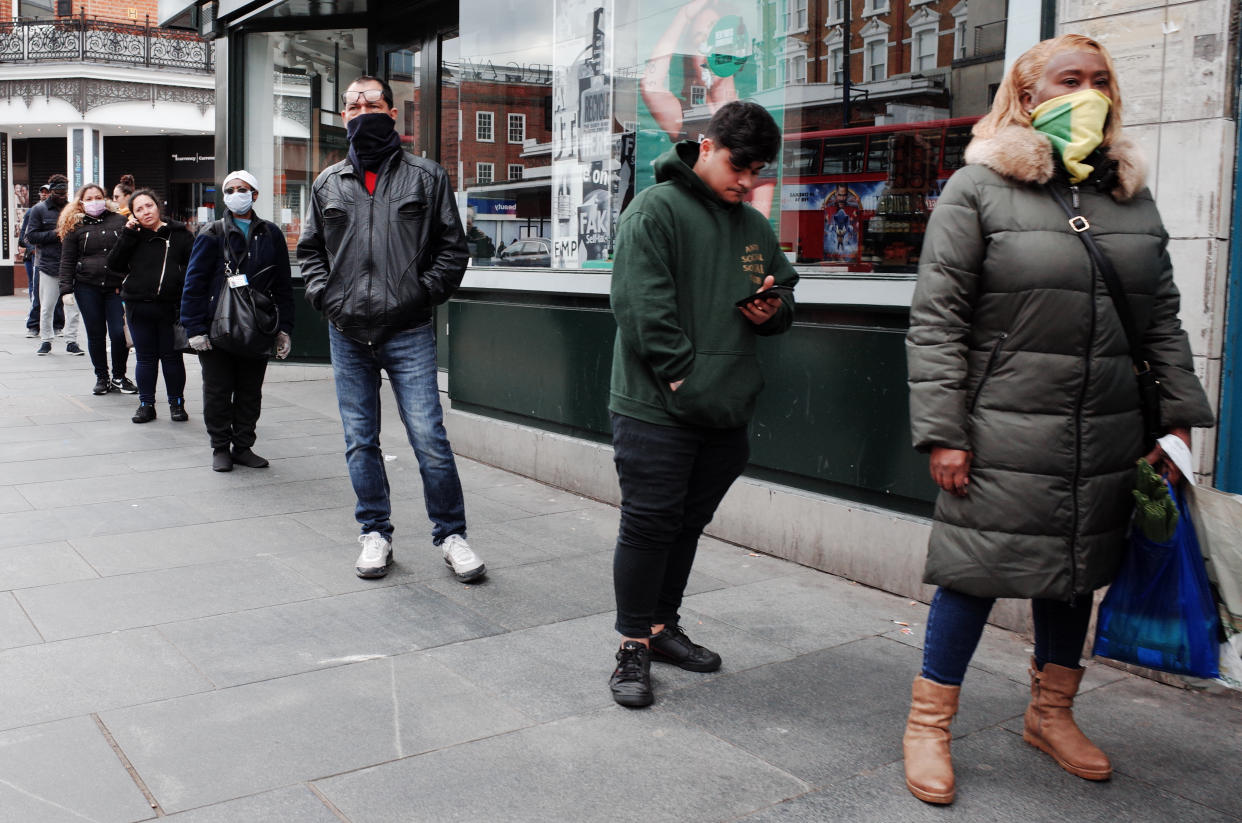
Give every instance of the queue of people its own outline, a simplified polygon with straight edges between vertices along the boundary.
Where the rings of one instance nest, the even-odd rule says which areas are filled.
[[[1110,760],[1078,726],[1072,712],[1094,591],[1110,583],[1118,568],[1132,507],[1133,463],[1142,456],[1177,483],[1177,468],[1146,436],[1131,354],[1137,350],[1159,379],[1162,431],[1190,443],[1190,429],[1214,424],[1209,404],[1193,368],[1162,224],[1132,144],[1121,135],[1122,96],[1111,57],[1095,39],[1067,34],[1036,45],[1013,63],[966,153],[968,164],[946,184],[928,224],[907,336],[913,446],[927,453],[937,498],[924,579],[936,587],[903,741],[906,787],[920,801],[943,805],[956,799],[950,731],[972,655],[996,597],[1029,598],[1036,632],[1023,739],[1076,777],[1100,782],[1113,774]],[[610,296],[617,323],[609,406],[622,506],[613,566],[619,646],[608,686],[616,703],[634,709],[654,704],[653,661],[698,673],[718,670],[726,656],[691,641],[678,612],[702,531],[748,460],[747,425],[762,385],[754,340],[790,329],[797,278],[765,216],[745,204],[782,143],[774,118],[757,103],[732,100],[717,107],[701,140],[679,142],[656,161],[657,184],[636,197],[620,218]],[[310,304],[325,315],[361,547],[354,570],[359,578],[384,578],[394,561],[392,511],[380,440],[381,373],[387,374],[420,469],[432,540],[459,581],[478,582],[486,567],[467,542],[463,492],[442,422],[431,311],[455,292],[467,267],[468,240],[443,169],[400,148],[392,89],[378,77],[354,79],[342,96],[349,154],[315,180],[297,252]],[[137,349],[140,402],[134,423],[154,419],[155,364],[162,366],[173,419],[184,420],[184,368],[172,340],[178,318],[202,361],[206,423],[216,471],[268,465],[252,451],[267,358],[251,363],[212,347],[211,310],[226,289],[248,285],[268,293],[283,314],[274,353],[288,355],[293,322],[288,260],[280,229],[255,215],[259,182],[243,170],[222,181],[229,213],[190,241],[183,225],[163,219],[154,192],[134,190],[123,229],[96,185],[84,187],[62,220],[64,248],[52,249],[46,226],[65,208],[63,176],[52,178],[47,206],[30,222],[41,274],[57,270],[89,313],[88,336],[109,334],[107,301],[91,291],[119,287]],[[1078,233],[1098,225],[1098,246],[1126,272],[1121,295],[1114,298]],[[46,347],[56,292],[43,290]],[[102,357],[90,343],[96,375],[108,373]],[[1123,319],[1122,301],[1134,307],[1135,329]],[[1074,219],[1064,216],[1057,200],[1073,201]]]

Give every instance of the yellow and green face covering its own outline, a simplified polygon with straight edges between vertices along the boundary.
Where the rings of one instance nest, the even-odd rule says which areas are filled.
[[[1046,100],[1031,112],[1032,127],[1048,136],[1070,176],[1071,183],[1076,184],[1086,179],[1094,169],[1082,161],[1103,142],[1103,129],[1111,106],[1109,98],[1096,89],[1086,89]]]

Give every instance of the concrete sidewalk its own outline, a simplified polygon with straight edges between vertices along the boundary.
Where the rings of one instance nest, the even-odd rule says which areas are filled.
[[[170,423],[161,384],[156,422],[132,425],[135,396],[93,396],[89,358],[66,356],[62,339],[46,358],[22,335],[25,297],[0,299],[0,822],[177,820],[187,823],[445,821],[1117,821],[1242,821],[1237,771],[1242,762],[1242,701],[1171,688],[1100,665],[1090,665],[1077,710],[1081,723],[1114,760],[1115,777],[1102,785],[1075,779],[1020,739],[1029,646],[1017,635],[989,628],[967,681],[954,747],[960,796],[949,809],[924,806],[904,786],[899,745],[927,607],[707,538],[703,540],[683,620],[694,638],[722,652],[725,668],[709,676],[656,666],[657,704],[644,712],[616,707],[606,687],[613,654],[611,565],[616,509],[470,460],[460,460],[472,544],[489,565],[485,584],[457,584],[430,543],[415,462],[391,406],[385,410],[398,566],[382,581],[354,577],[357,532],[330,369],[275,363],[269,370],[256,451],[272,460],[270,469],[210,472],[196,361],[189,357],[188,424]]]

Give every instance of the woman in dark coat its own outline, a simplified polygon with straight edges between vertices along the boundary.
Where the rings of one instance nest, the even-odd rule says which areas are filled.
[[[134,394],[138,390],[127,376],[129,348],[124,334],[124,314],[120,292],[123,276],[106,267],[108,254],[117,244],[126,219],[112,209],[101,186],[88,183],[78,191],[77,196],[62,209],[58,223],[58,233],[62,240],[59,274],[61,298],[74,300],[81,314],[87,335],[87,348],[97,380],[92,394],[103,395],[113,391]],[[111,376],[110,378],[107,347],[111,340]]]
[[[216,471],[230,471],[235,463],[252,468],[266,468],[268,461],[253,451],[262,399],[261,391],[267,365],[267,356],[247,357],[212,347],[208,337],[217,299],[227,286],[227,275],[244,275],[250,287],[266,294],[276,304],[280,318],[274,354],[282,360],[290,353],[294,311],[288,250],[284,234],[278,225],[259,218],[252,208],[259,195],[256,178],[244,170],[230,173],[221,185],[228,214],[202,229],[194,243],[181,304],[181,316],[191,345],[199,352],[203,381],[203,415],[213,451],[212,468]]]
[[[174,325],[177,321],[184,278],[193,238],[183,223],[163,220],[158,198],[151,189],[140,189],[132,195],[129,205],[132,213],[117,244],[108,256],[108,268],[125,275],[122,290],[137,361],[136,373],[140,404],[132,418],[133,423],[146,423],[155,419],[155,389],[158,372],[162,366],[171,419],[180,423],[189,419],[184,404],[185,371],[182,353],[174,348]]]
[[[950,803],[956,791],[949,751],[949,723],[957,709],[960,686],[995,597],[1031,598],[1036,643],[1030,670],[1032,699],[1024,719],[1024,739],[1078,777],[1101,781],[1112,775],[1109,759],[1077,728],[1070,709],[1084,670],[1079,665],[1096,589],[1111,582],[1122,556],[1131,512],[1136,460],[1146,451],[1137,385],[1125,332],[1102,277],[1049,189],[1056,189],[1087,220],[1104,254],[1118,270],[1145,358],[1160,380],[1162,424],[1189,444],[1191,426],[1212,426],[1213,415],[1193,369],[1162,224],[1133,145],[1121,135],[1121,99],[1112,62],[1101,44],[1080,35],[1065,35],[1036,45],[1014,63],[989,114],[975,126],[966,166],[949,180],[931,216],[923,248],[907,343],[912,427],[915,448],[929,452],[932,478],[940,485],[924,580],[938,586],[928,618],[922,672],[916,679],[904,743],[907,787],[926,803]],[[1158,447],[1146,458],[1166,471],[1174,471]]]

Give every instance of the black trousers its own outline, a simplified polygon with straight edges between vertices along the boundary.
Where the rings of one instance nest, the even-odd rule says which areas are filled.
[[[266,358],[246,358],[215,349],[199,353],[203,384],[203,415],[206,429],[213,449],[232,446],[238,451],[253,446],[256,439],[255,430],[261,411],[261,391],[268,362]]]
[[[747,427],[724,430],[656,425],[613,413],[611,417],[614,453],[622,499],[619,531],[614,557],[614,584],[617,606],[616,630],[625,637],[648,637],[653,624],[673,625],[679,623],[679,610],[701,534],[730,486],[745,468],[749,456]]]

